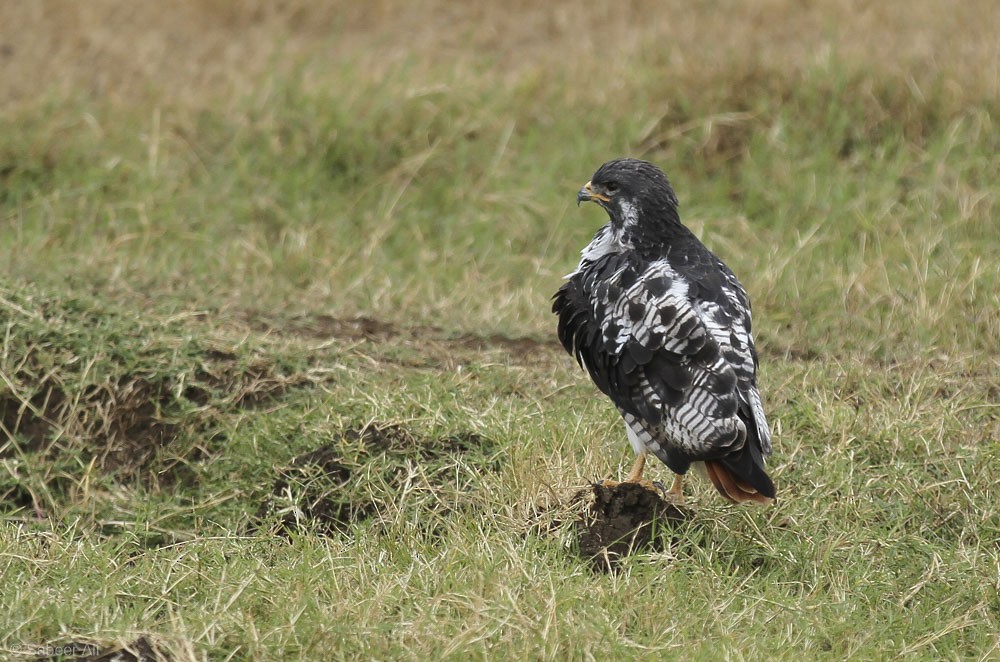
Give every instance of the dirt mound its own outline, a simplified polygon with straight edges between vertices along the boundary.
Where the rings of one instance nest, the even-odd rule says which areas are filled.
[[[667,533],[692,517],[692,511],[669,500],[658,492],[638,484],[622,483],[612,486],[596,483],[589,487],[578,491],[564,502],[537,508],[529,523],[529,530],[543,536],[558,535],[566,522],[571,521],[572,540],[568,546],[582,558],[590,562],[593,569],[599,572],[614,572],[626,557],[643,552],[662,552],[671,540]]]
[[[475,433],[468,432],[442,437],[423,437],[400,425],[372,423],[362,428],[348,429],[337,439],[292,459],[286,466],[280,467],[271,491],[257,511],[251,530],[267,529],[283,536],[300,529],[327,535],[344,529],[350,524],[376,517],[388,522],[405,507],[416,507],[438,515],[471,507],[470,497],[478,472],[499,470],[499,461],[494,443]],[[424,520],[431,522],[437,519],[429,516]]]
[[[593,499],[586,511],[577,519],[575,525],[578,541],[578,550],[581,557],[591,560],[595,568],[604,571],[614,570],[624,557],[642,551],[664,552],[664,529],[669,530],[679,523],[689,519],[690,512],[663,498],[656,492],[634,483],[621,483],[612,487],[597,483],[592,486]]]

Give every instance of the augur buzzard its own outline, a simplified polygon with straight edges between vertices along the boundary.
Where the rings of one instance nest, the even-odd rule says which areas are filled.
[[[624,419],[627,435],[637,457],[626,482],[641,482],[646,453],[652,453],[677,474],[669,493],[683,501],[682,477],[693,464],[702,468],[718,491],[730,501],[769,503],[775,498],[775,487],[765,470],[763,458],[771,453],[771,434],[764,414],[756,378],[758,360],[751,332],[751,311],[748,295],[731,270],[680,222],[677,197],[663,172],[651,163],[625,157],[603,164],[577,195],[577,202],[592,201],[605,209],[611,219],[582,251],[580,264],[554,296],[553,310],[558,316],[558,336],[565,349],[586,368],[598,389],[610,398]]]

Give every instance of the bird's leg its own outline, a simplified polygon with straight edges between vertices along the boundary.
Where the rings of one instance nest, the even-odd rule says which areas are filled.
[[[645,451],[637,454],[635,461],[629,473],[624,482],[634,483],[638,483],[642,482],[642,475],[644,470],[646,455]]]
[[[667,492],[668,497],[677,504],[682,505],[685,503],[683,492],[683,477],[679,474],[675,474],[671,487]]]
[[[622,483],[633,483],[638,484],[652,491],[656,491],[655,485],[650,481],[642,478],[646,459],[646,454],[644,451],[637,454],[635,461],[630,471],[625,480],[621,482],[607,479],[601,483],[604,487],[611,488],[615,487]]]

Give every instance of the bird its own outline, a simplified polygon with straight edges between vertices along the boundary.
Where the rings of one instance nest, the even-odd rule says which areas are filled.
[[[728,501],[768,504],[776,500],[776,488],[765,468],[765,458],[772,453],[771,436],[757,382],[758,358],[751,330],[751,301],[734,273],[680,221],[678,199],[664,171],[648,161],[622,157],[602,164],[577,194],[577,205],[591,201],[606,210],[609,220],[582,251],[579,264],[553,296],[552,310],[558,317],[557,335],[563,347],[586,369],[597,388],[612,401],[621,416],[636,459],[624,482],[653,486],[642,478],[648,453],[657,457],[676,475],[667,495],[684,504],[683,477],[691,467],[699,469]]]

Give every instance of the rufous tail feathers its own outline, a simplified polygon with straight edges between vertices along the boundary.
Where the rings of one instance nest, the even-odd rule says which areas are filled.
[[[729,500],[737,503],[750,501],[765,505],[772,503],[774,499],[763,494],[753,487],[736,477],[722,462],[709,460],[704,463],[707,475],[720,494]]]

